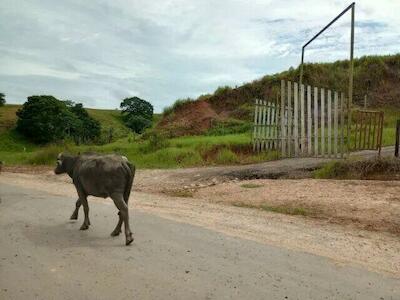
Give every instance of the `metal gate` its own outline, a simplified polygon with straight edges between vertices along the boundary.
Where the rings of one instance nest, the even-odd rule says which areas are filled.
[[[377,150],[380,155],[382,143],[383,124],[384,118],[384,113],[380,111],[356,110],[352,114],[353,118],[352,119],[353,124],[351,128],[351,139],[350,150],[354,151],[357,150]]]
[[[351,119],[351,109],[344,93],[322,88],[300,85],[295,82],[289,82],[281,81],[280,97],[272,101],[256,100],[255,107],[253,139],[253,151],[278,150],[282,157],[300,157],[304,156],[325,157],[344,157],[350,150],[373,149],[379,149],[382,142],[383,113],[371,111],[355,111]],[[352,126],[352,119],[355,120]]]

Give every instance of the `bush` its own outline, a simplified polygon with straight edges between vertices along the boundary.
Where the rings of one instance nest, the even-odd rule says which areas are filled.
[[[6,101],[5,98],[5,94],[1,93],[0,94],[0,107],[5,105]]]
[[[54,145],[47,147],[37,152],[31,157],[27,160],[29,164],[38,165],[55,165],[57,156],[59,153],[63,152],[67,149],[69,151],[73,150],[69,147],[64,145]]]
[[[150,128],[152,124],[152,121],[143,117],[144,116],[136,115],[130,115],[132,116],[128,116],[125,121],[125,125],[129,128],[134,132],[139,134],[143,133],[145,129]]]
[[[252,127],[253,129],[253,124],[249,122],[233,119],[228,119],[230,120],[216,122],[211,126],[213,127],[208,130],[207,135],[211,135],[220,136],[222,135],[233,134],[251,132]]]
[[[219,150],[219,151],[216,158],[216,162],[219,164],[225,164],[234,163],[238,162],[238,158],[236,154],[231,151],[232,150],[225,148],[223,148]]]
[[[20,109],[16,113],[18,118],[16,130],[36,143],[46,143],[64,139],[68,134],[76,128],[82,125],[77,117],[73,113],[69,111],[65,103],[52,96],[30,96]]]
[[[399,178],[400,172],[400,159],[392,158],[374,158],[376,159],[356,160],[352,160],[336,161],[328,163],[324,166],[313,173],[315,178],[326,179],[381,179],[394,180]]]
[[[159,132],[153,130],[148,132],[143,136],[147,141],[147,142],[142,148],[143,151],[147,153],[156,151],[161,149],[166,148],[170,145],[169,141],[165,135]]]
[[[100,122],[89,116],[88,112],[84,109],[82,103],[74,103],[70,101],[66,102],[69,109],[80,121],[74,124],[78,125],[72,128],[70,134],[74,139],[76,143],[83,142],[93,141],[99,139],[101,134],[101,129]]]
[[[100,135],[100,123],[88,115],[82,104],[76,104],[70,101],[61,101],[52,96],[30,96],[27,101],[23,104],[22,108],[17,111],[17,131],[36,143],[47,143],[62,140],[68,137],[73,138],[76,143],[85,142],[97,139]]]

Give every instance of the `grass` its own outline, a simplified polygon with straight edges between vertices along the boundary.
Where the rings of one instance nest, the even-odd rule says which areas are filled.
[[[301,207],[294,207],[281,205],[277,206],[266,205],[266,204],[255,205],[247,203],[239,202],[235,202],[232,206],[250,208],[254,208],[270,212],[278,213],[282,214],[293,215],[310,216],[314,215],[313,213],[305,208]]]
[[[259,184],[247,183],[249,184],[242,184],[241,187],[246,188],[250,188],[250,189],[254,188],[258,188],[264,186]]]
[[[8,131],[0,134],[0,160],[4,161],[7,165],[53,165],[58,152],[67,151],[74,153],[90,151],[94,151],[100,153],[118,153],[126,156],[140,168],[174,168],[189,167],[211,165],[223,165],[237,163],[250,163],[273,158],[277,156],[264,153],[258,154],[248,150],[251,140],[250,134],[235,134],[223,136],[193,136],[169,139],[162,142],[157,142],[157,137],[145,139],[133,138],[129,136],[118,140],[112,143],[103,145],[81,145],[77,146],[72,143],[67,142],[60,144],[55,144],[39,147],[27,142],[14,131]]]
[[[321,168],[313,172],[313,177],[319,179],[368,179],[391,180],[400,179],[400,159],[396,158],[377,158],[373,159],[358,159],[330,162]]]
[[[217,135],[189,136],[168,139],[156,133],[150,133],[143,137],[133,135],[123,124],[118,111],[114,110],[102,110],[88,109],[89,113],[100,122],[104,128],[115,128],[114,134],[115,141],[111,143],[102,145],[82,145],[78,146],[68,142],[40,147],[29,142],[12,129],[15,124],[15,113],[20,105],[7,105],[0,108],[0,134],[0,159],[9,165],[25,164],[40,165],[52,165],[58,153],[67,150],[73,153],[92,151],[103,153],[119,153],[126,156],[140,168],[176,168],[215,165],[244,164],[261,162],[278,159],[280,154],[276,151],[257,153],[253,153],[251,145],[251,132]],[[385,145],[393,144],[394,140],[395,123],[400,114],[398,109],[386,109],[385,114],[385,128],[383,138]],[[240,125],[247,126],[246,123],[238,123],[232,122],[233,126]],[[155,124],[161,115],[155,115]]]
[[[194,197],[194,192],[190,190],[167,190],[163,192],[165,194],[174,197],[190,198]]]

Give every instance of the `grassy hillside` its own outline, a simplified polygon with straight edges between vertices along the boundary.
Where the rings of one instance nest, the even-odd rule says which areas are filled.
[[[237,126],[239,121],[250,123],[252,119],[253,104],[255,98],[270,99],[275,99],[278,95],[281,80],[299,81],[299,69],[292,68],[287,71],[273,75],[269,75],[236,88],[220,87],[212,95],[203,95],[195,100],[188,99],[184,100],[179,100],[173,105],[165,109],[164,117],[160,122],[158,128],[171,136],[176,136],[198,134],[204,134],[216,127],[221,127],[228,129],[233,125]],[[367,93],[369,107],[380,108],[394,108],[400,112],[400,54],[388,56],[367,56],[354,60],[354,105],[362,105],[364,97]],[[311,85],[347,92],[348,86],[348,78],[349,62],[345,60],[332,63],[322,63],[306,64],[304,68],[304,83]],[[246,131],[246,125],[241,127]]]

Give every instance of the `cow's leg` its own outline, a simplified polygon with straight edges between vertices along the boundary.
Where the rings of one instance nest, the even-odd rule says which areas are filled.
[[[120,215],[124,223],[125,227],[126,245],[129,245],[133,240],[132,233],[130,229],[129,222],[129,214],[128,207],[123,198],[121,194],[113,194],[111,197],[113,200],[118,209],[119,209]]]
[[[78,197],[78,200],[76,202],[76,206],[74,211],[70,218],[72,220],[76,220],[78,219],[78,215],[79,209],[81,205],[82,204],[80,199]]]
[[[89,208],[87,198],[85,195],[84,197],[80,197],[84,210],[85,218],[84,216],[84,221],[81,227],[80,226],[80,230],[86,230],[88,229],[90,224],[89,217]]]
[[[123,221],[122,217],[120,212],[118,212],[119,219],[118,223],[115,228],[111,234],[111,236],[118,236],[121,232],[121,228]]]

